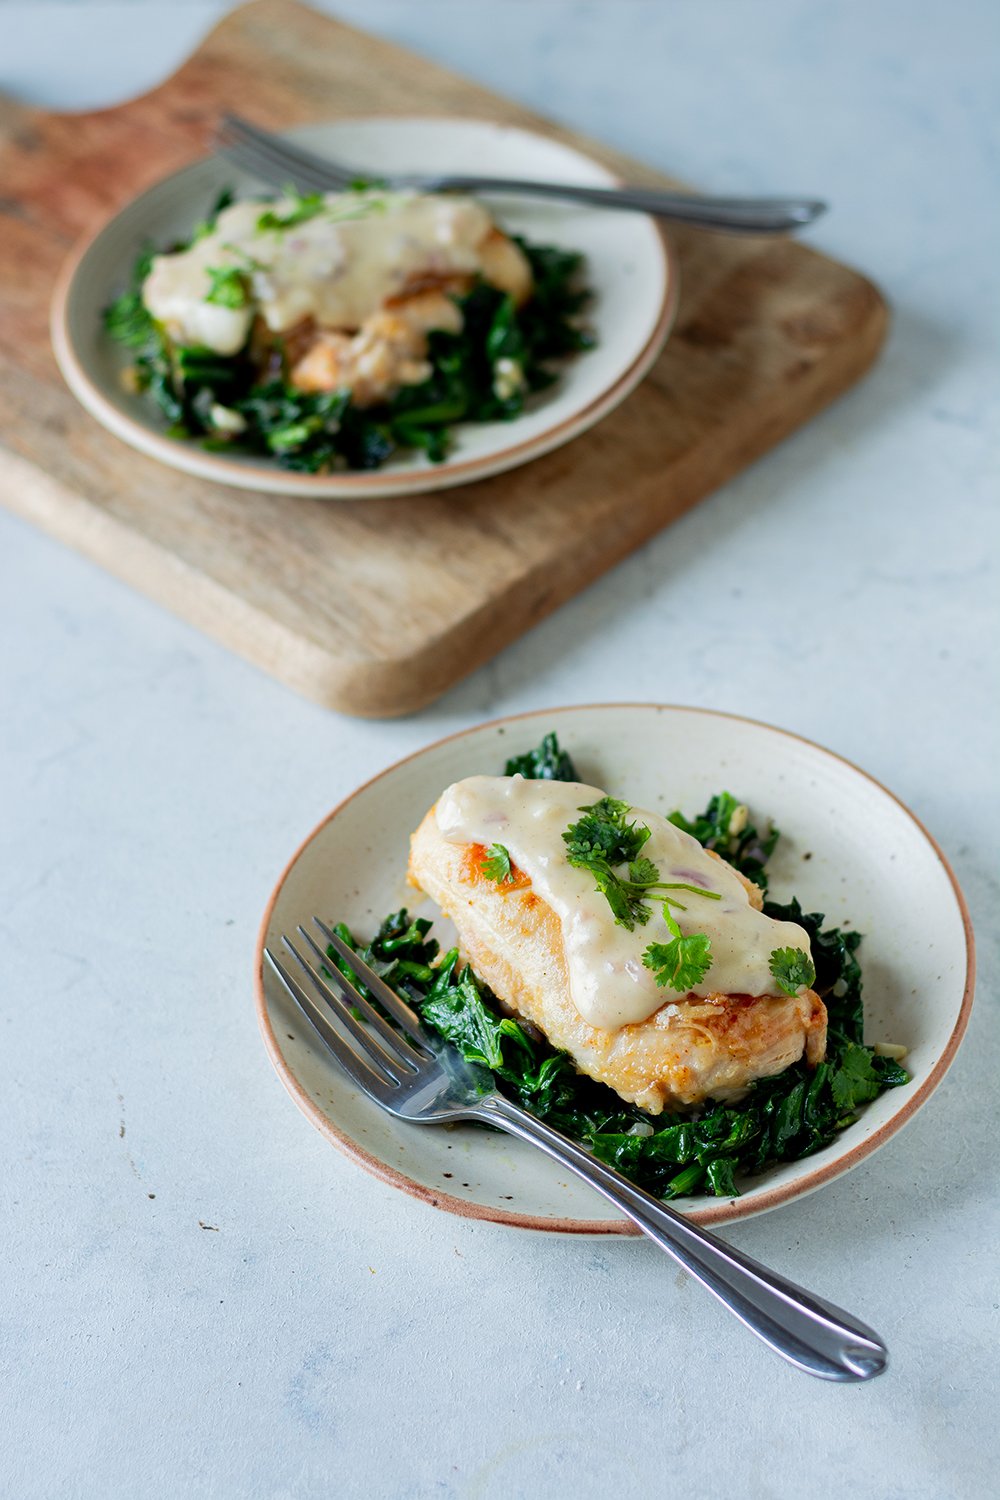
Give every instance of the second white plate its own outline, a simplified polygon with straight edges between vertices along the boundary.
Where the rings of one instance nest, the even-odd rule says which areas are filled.
[[[240,197],[267,190],[215,156],[172,175],[129,204],[71,259],[55,288],[51,320],[53,345],[63,376],[83,406],[112,433],[153,458],[200,477],[254,490],[337,499],[411,494],[455,486],[504,471],[561,446],[608,414],[639,382],[661,350],[674,317],[678,292],[677,270],[661,230],[646,216],[561,202],[483,195],[502,227],[536,242],[582,251],[594,299],[587,316],[598,340],[594,349],[564,362],[557,385],[533,398],[529,409],[511,422],[459,425],[449,460],[435,466],[422,455],[397,457],[378,471],[312,475],[289,472],[258,457],[205,452],[196,442],[170,438],[153,404],[123,389],[121,375],[128,356],[105,335],[101,312],[128,284],[135,259],[145,245],[164,246],[187,238],[224,188],[232,186]],[[557,141],[513,127],[478,120],[373,118],[314,125],[288,132],[289,138],[373,174],[412,171],[451,171],[607,186],[615,179],[595,161]]]

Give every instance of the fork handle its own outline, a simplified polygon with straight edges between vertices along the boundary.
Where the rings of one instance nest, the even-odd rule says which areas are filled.
[[[601,188],[571,184],[553,184],[534,181],[443,174],[393,178],[393,184],[417,187],[425,191],[493,192],[577,201],[596,207],[632,210],[706,229],[756,233],[780,233],[801,228],[811,223],[827,209],[824,201],[809,199],[713,197],[633,187]]]
[[[474,1112],[477,1117],[533,1144],[599,1192],[698,1281],[764,1343],[797,1368],[820,1378],[845,1382],[866,1380],[885,1371],[888,1356],[885,1345],[872,1329],[853,1316],[761,1265],[651,1196],[588,1151],[496,1093],[481,1101]]]

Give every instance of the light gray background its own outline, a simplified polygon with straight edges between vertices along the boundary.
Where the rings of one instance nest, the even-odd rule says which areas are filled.
[[[892,338],[873,376],[824,415],[423,715],[400,723],[351,723],[302,701],[43,536],[0,512],[3,1105],[0,1494],[28,1497],[392,1497],[802,1497],[941,1500],[989,1494],[996,1474],[997,1238],[997,662],[999,9],[992,0],[705,3],[354,0],[329,7],[712,190],[817,192],[835,205],[811,239],[874,276],[895,305]],[[502,711],[619,696],[712,705],[783,724],[856,759],[913,805],[953,858],[978,920],[982,983],[968,1039],[947,1081],[909,1129],[845,1181],[731,1232],[732,1241],[872,1319],[892,1345],[891,1373],[860,1389],[820,1385],[779,1364],[644,1244],[564,1243],[454,1220],[396,1194],[343,1161],[299,1116],[271,1072],[254,1028],[249,969],[255,927],[274,876],[307,828],[366,773],[448,731]],[[0,4],[0,87],[58,108],[121,100],[167,73],[222,7],[210,4],[80,4]]]

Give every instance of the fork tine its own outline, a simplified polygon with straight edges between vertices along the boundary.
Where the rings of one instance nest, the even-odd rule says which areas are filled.
[[[348,187],[357,174],[352,171],[258,128],[238,116],[223,115],[217,134],[217,143],[230,154],[239,154],[243,162],[258,170],[270,180],[293,181],[313,189]]]
[[[219,141],[218,145],[219,153],[235,166],[275,188],[283,190],[290,185],[300,192],[320,191],[334,186],[329,182],[322,183],[290,163],[267,157],[250,144],[241,142],[226,143]]]
[[[241,123],[227,117],[216,133],[216,143],[227,156],[245,169],[251,171],[277,186],[283,186],[292,180],[300,191],[334,186],[329,177],[319,181],[317,172],[297,160],[293,161],[282,143],[275,138],[245,134]]]
[[[313,922],[336,952],[372,992],[383,1007],[414,1040],[429,1053],[433,1054],[427,1035],[415,1011],[393,990],[385,982],[369,964],[365,961],[319,918],[314,917]],[[334,977],[339,977],[347,987],[348,982],[338,969]]]
[[[404,1040],[397,1035],[357,993],[350,991],[350,1005],[331,990],[322,977],[299,952],[287,935],[282,935],[282,941],[322,999],[353,1038],[376,1064],[398,1084],[413,1075],[423,1061]],[[370,1029],[361,1023],[353,1013],[351,1005],[356,1005],[364,1019],[379,1023]],[[310,941],[300,926],[298,931]],[[378,1038],[384,1038],[387,1046]]]
[[[224,118],[226,126],[244,139],[272,152],[276,157],[299,163],[304,168],[320,176],[337,179],[342,185],[347,186],[360,175],[355,169],[342,163],[334,162],[326,157],[254,125],[249,121],[239,116],[228,114]]]
[[[351,982],[330,959],[302,926],[298,925],[297,930],[332,980],[336,983],[351,1006],[358,1010],[367,1026],[362,1029],[364,1036],[369,1037],[373,1031],[386,1046],[392,1055],[405,1061],[414,1071],[426,1061],[425,1053],[411,1045],[410,1041],[396,1029],[388,1024]],[[310,969],[314,984],[323,986],[323,996],[332,1005],[338,1005],[337,1015],[342,1001],[330,992],[322,977]]]
[[[369,1066],[338,1033],[320,1009],[271,951],[265,947],[264,954],[288,993],[317,1033],[324,1044],[352,1080],[370,1097],[380,1104],[385,1104],[396,1082]]]

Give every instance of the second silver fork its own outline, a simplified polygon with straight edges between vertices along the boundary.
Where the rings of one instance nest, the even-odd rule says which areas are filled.
[[[596,207],[632,210],[706,229],[765,234],[788,232],[808,225],[827,209],[825,203],[817,199],[712,197],[633,187],[605,188],[476,175],[407,173],[390,175],[384,180],[390,188],[411,188],[423,191],[493,192],[577,201]],[[273,186],[312,192],[348,189],[360,179],[383,178],[380,169],[370,164],[353,166],[335,162],[232,114],[223,114],[216,135],[216,146],[234,164]]]

